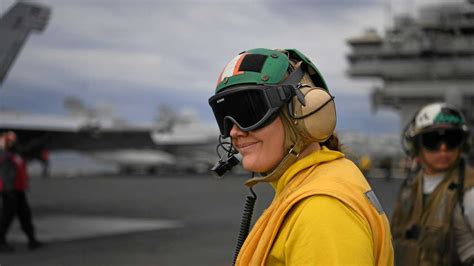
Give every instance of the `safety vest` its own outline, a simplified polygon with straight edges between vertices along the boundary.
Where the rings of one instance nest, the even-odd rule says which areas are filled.
[[[281,179],[290,180],[259,219],[248,236],[239,254],[236,265],[264,265],[278,231],[289,211],[302,200],[308,197],[316,195],[324,195],[333,197],[341,201],[354,210],[369,225],[372,235],[374,260],[377,265],[393,265],[393,252],[388,221],[369,185],[355,165],[335,152],[324,149],[308,156],[297,162],[285,172]]]
[[[400,189],[396,206],[394,212],[392,222],[392,231],[396,256],[395,261],[396,265],[410,266],[415,265],[455,265],[459,263],[459,260],[454,243],[453,224],[453,212],[456,206],[460,201],[460,188],[463,188],[464,192],[474,187],[474,172],[470,169],[466,169],[464,181],[464,184],[460,184],[458,167],[450,171],[447,176],[436,188],[426,200],[428,201],[424,205],[423,192],[423,173],[421,170],[415,178],[406,180]]]

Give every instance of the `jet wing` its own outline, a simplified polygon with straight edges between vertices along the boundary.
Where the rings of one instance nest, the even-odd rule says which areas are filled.
[[[78,150],[82,151],[105,150],[137,149],[151,149],[157,147],[151,138],[151,128],[145,127],[119,127],[115,128],[86,128],[72,134],[56,133],[54,140],[48,142],[49,148],[54,150],[65,149]]]
[[[47,115],[39,115],[10,112],[0,112],[0,130],[11,130],[15,131],[18,137],[18,148],[20,153],[27,155],[37,153],[43,149],[54,150],[72,150],[83,151],[106,150],[133,149],[154,148],[156,146],[151,137],[152,126],[130,126],[126,125],[114,126],[103,126],[99,123],[83,117],[74,117]]]

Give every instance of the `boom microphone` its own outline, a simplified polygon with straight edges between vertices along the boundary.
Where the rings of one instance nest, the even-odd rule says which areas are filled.
[[[219,143],[216,147],[216,151],[219,157],[219,158],[218,162],[210,169],[218,176],[222,176],[236,165],[240,163],[240,160],[235,156],[238,152],[234,149],[231,143],[227,141],[222,141],[222,136],[219,136]],[[222,156],[219,152],[219,147],[227,152],[227,156]]]

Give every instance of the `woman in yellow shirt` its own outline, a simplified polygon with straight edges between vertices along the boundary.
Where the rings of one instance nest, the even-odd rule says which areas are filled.
[[[336,119],[335,105],[324,80],[314,64],[296,49],[274,50],[259,48],[242,52],[227,64],[218,79],[215,95],[209,99],[223,138],[230,137],[232,145],[228,155],[240,152],[244,169],[259,174],[246,182],[249,187],[262,182],[271,184],[275,190],[275,198],[258,220],[247,237],[238,255],[235,265],[393,265],[393,253],[388,221],[374,193],[357,167],[340,152],[337,138],[334,134]]]

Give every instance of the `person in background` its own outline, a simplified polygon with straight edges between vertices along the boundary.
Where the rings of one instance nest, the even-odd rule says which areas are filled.
[[[462,154],[468,151],[470,134],[463,115],[459,110],[444,103],[432,103],[421,108],[415,115],[404,131],[403,136],[403,147],[413,162],[417,162],[418,166],[415,175],[409,175],[402,185],[400,189],[392,221],[392,230],[394,239],[395,255],[395,261],[397,265],[473,265],[474,261],[474,173],[471,169],[466,167]]]
[[[243,52],[228,63],[218,79],[215,94],[208,101],[214,113],[222,138],[230,137],[232,146],[227,150],[230,156],[238,152],[242,155],[242,168],[256,174],[245,183],[249,188],[261,182],[271,185],[276,192],[272,203],[260,217],[248,235],[242,234],[241,240],[245,240],[242,247],[238,244],[234,260],[236,265],[393,265],[393,257],[390,230],[388,220],[373,191],[356,165],[347,159],[341,151],[334,131],[336,122],[335,104],[321,75],[312,62],[296,49],[277,50],[258,48]]]
[[[40,151],[39,159],[42,165],[42,177],[45,178],[49,178],[50,176],[50,172],[49,153],[48,149],[44,148]]]
[[[366,177],[368,177],[368,174],[372,168],[372,161],[369,155],[367,154],[365,154],[361,156],[358,161],[358,166],[361,171],[364,175]]]
[[[12,131],[0,132],[0,189],[3,205],[0,220],[0,252],[14,251],[14,249],[6,240],[6,235],[15,216],[18,216],[21,226],[29,241],[28,246],[29,249],[36,249],[42,245],[36,238],[33,224],[31,211],[27,200],[26,193],[28,185],[28,175],[26,169],[25,161],[18,155],[14,151],[15,144],[17,140],[16,134]]]
[[[384,172],[384,178],[388,181],[390,181],[392,178],[392,158],[389,156],[384,156],[380,161],[380,167]]]

